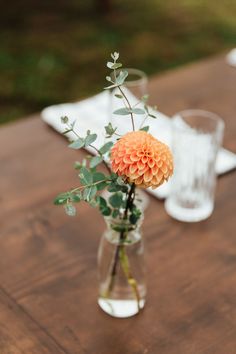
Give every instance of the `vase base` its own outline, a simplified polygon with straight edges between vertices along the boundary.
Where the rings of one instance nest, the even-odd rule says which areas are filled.
[[[135,315],[143,308],[145,304],[145,300],[143,299],[139,301],[139,308],[138,308],[136,300],[113,300],[100,297],[98,300],[98,303],[101,309],[105,312],[111,316],[119,318],[125,318],[130,317]]]

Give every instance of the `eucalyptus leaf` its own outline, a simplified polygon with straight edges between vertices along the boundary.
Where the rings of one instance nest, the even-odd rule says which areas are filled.
[[[70,195],[70,200],[73,202],[80,202],[82,198],[82,196],[80,192],[77,192]]]
[[[114,63],[111,68],[111,69],[115,70],[122,67],[122,64],[120,63]]]
[[[129,219],[131,223],[132,224],[136,224],[137,220],[138,222],[139,217],[134,214],[131,214],[129,218]]]
[[[100,208],[106,208],[107,207],[107,203],[105,199],[106,198],[104,198],[101,196],[97,196],[96,199],[98,203]]]
[[[134,114],[145,114],[145,111],[143,109],[139,108],[133,108],[132,111]]]
[[[120,208],[122,204],[123,198],[123,196],[121,192],[117,192],[119,193],[115,193],[109,197],[109,201],[110,205],[114,208]]]
[[[121,186],[125,185],[123,178],[120,176],[117,178],[117,184]]]
[[[72,129],[67,129],[69,130],[65,130],[62,134],[66,134],[72,131]]]
[[[78,138],[78,139],[69,145],[69,147],[75,149],[79,149],[83,147],[85,142],[84,139],[80,138]]]
[[[64,207],[66,214],[70,216],[75,216],[76,214],[76,209],[73,204],[72,204],[68,203],[70,204],[65,204]]]
[[[102,215],[107,216],[109,216],[111,213],[111,209],[107,204],[106,200],[102,197],[97,195],[96,200],[99,205],[99,210],[101,211]]]
[[[109,192],[114,193],[112,192],[117,192],[121,190],[121,186],[120,186],[115,183],[110,183],[110,184],[107,189]]]
[[[93,207],[97,207],[97,203],[96,200],[93,199],[89,201],[89,204]]]
[[[93,180],[93,176],[91,172],[85,167],[81,167],[79,175],[80,181],[82,185],[88,185],[92,184]]]
[[[54,204],[57,205],[62,205],[66,203],[68,198],[69,198],[69,197],[68,193],[62,193],[58,195],[54,200]]]
[[[101,172],[95,172],[93,175],[93,183],[100,181],[102,181],[106,180],[106,178],[105,174],[104,174]]]
[[[106,80],[109,82],[112,82],[112,80],[110,76],[106,76]]]
[[[131,111],[133,110],[128,109],[130,108],[123,107],[125,108],[121,108],[114,111],[113,114],[120,115],[128,115],[133,112]]]
[[[110,69],[112,69],[112,66],[115,64],[112,62],[107,62],[106,66]]]
[[[131,216],[130,214],[129,219],[132,224],[136,224],[140,217],[142,213],[141,212],[138,208],[133,206],[131,213]]]
[[[115,132],[117,129],[118,128],[113,128],[112,124],[109,122],[107,126],[105,126],[105,130],[107,134],[107,135],[111,137]]]
[[[148,114],[148,116],[154,119],[158,118],[156,116],[152,114]]]
[[[89,201],[91,201],[94,196],[95,196],[97,191],[97,187],[95,186],[89,186],[91,187],[86,187],[83,192],[83,196],[84,200]]]
[[[61,121],[63,124],[67,124],[69,120],[67,116],[63,116],[62,118],[61,116]]]
[[[76,169],[80,169],[82,166],[82,164],[78,161],[77,160],[74,164],[74,168]]]
[[[85,141],[84,143],[85,147],[89,146],[90,145],[95,141],[96,141],[97,137],[97,134],[88,134],[86,138],[85,137]]]
[[[111,214],[111,208],[109,207],[104,208],[100,209],[101,212],[103,216],[110,216]]]
[[[90,162],[90,167],[93,168],[95,167],[103,161],[103,160],[102,156],[96,156],[92,157],[92,158]]]
[[[115,218],[119,215],[119,209],[114,209],[112,212],[112,217]]]
[[[97,183],[97,182],[101,181],[101,183],[96,184],[97,189],[100,190],[104,189],[107,185],[106,176],[101,172],[95,172],[93,175],[93,183]]]
[[[112,180],[112,181],[116,181],[119,176],[115,173],[113,172],[111,172],[110,177]]]
[[[122,69],[119,73],[118,77],[116,79],[116,84],[120,86],[121,85],[123,84],[128,75],[128,72],[126,71],[122,71]]]
[[[145,126],[141,128],[140,131],[143,131],[148,132],[149,130],[149,126]]]
[[[121,99],[124,97],[120,94],[115,94],[115,97]]]
[[[99,150],[100,153],[103,154],[107,153],[111,148],[113,146],[113,142],[108,142],[104,144]]]
[[[112,59],[116,61],[116,59],[117,61],[119,57],[119,53],[117,52],[115,52],[111,54]]]

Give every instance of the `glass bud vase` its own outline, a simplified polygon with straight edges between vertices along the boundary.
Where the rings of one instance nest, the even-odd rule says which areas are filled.
[[[137,314],[144,307],[146,292],[145,277],[144,254],[144,248],[142,234],[140,228],[141,220],[136,225],[132,225],[128,220],[118,220],[110,218],[106,218],[107,228],[102,237],[100,243],[98,253],[99,287],[99,294],[98,303],[102,310],[114,317],[126,318]]]

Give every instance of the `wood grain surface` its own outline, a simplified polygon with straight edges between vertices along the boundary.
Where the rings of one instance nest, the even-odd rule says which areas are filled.
[[[147,253],[147,267],[148,295],[146,307],[141,314],[129,319],[114,319],[102,312],[97,305],[97,284],[96,261],[98,243],[105,225],[98,212],[86,205],[80,206],[77,218],[65,216],[62,208],[52,205],[53,196],[73,186],[78,182],[72,166],[84,153],[67,149],[67,141],[41,122],[39,114],[0,128],[0,198],[1,202],[0,225],[0,354],[196,354],[236,354],[236,229],[235,212],[236,184],[235,171],[218,178],[215,211],[207,221],[193,224],[180,223],[170,218],[164,211],[163,203],[151,197],[144,225]],[[178,69],[153,78],[150,83],[151,103],[156,103],[161,111],[169,115],[186,108],[202,108],[218,113],[226,121],[225,146],[236,152],[236,70],[226,65],[223,55]]]

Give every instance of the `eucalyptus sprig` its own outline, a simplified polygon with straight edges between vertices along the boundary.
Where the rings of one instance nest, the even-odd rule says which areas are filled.
[[[115,110],[112,114],[123,115],[125,116],[129,114],[131,118],[133,131],[135,131],[134,114],[141,115],[145,115],[144,119],[140,126],[139,130],[143,130],[147,131],[145,126],[145,129],[143,129],[143,125],[147,118],[157,118],[153,113],[150,113],[149,108],[147,104],[149,96],[148,95],[144,95],[139,102],[132,106],[131,105],[122,87],[125,83],[128,76],[128,70],[121,70],[122,64],[117,62],[119,58],[119,53],[116,52],[111,54],[112,62],[110,61],[107,62],[107,67],[113,71],[110,75],[106,76],[106,80],[112,84],[103,88],[109,90],[117,88],[119,90],[119,94],[114,94],[118,98],[123,99],[124,107]],[[142,108],[136,106],[142,103],[144,108]],[[118,75],[117,73],[117,69],[119,69]]]
[[[73,216],[76,212],[75,204],[83,201],[88,203],[94,207],[98,207],[102,215],[120,219],[124,218],[129,220],[131,224],[136,224],[141,214],[140,210],[136,206],[134,202],[135,188],[128,183],[116,174],[112,172],[108,163],[110,151],[113,145],[113,141],[109,140],[99,148],[96,147],[97,135],[89,130],[87,131],[85,136],[80,135],[75,128],[75,121],[71,123],[68,117],[65,116],[60,119],[65,126],[64,134],[73,133],[74,139],[70,142],[69,147],[76,150],[89,147],[94,150],[95,156],[88,156],[80,161],[76,162],[74,167],[78,172],[79,186],[66,192],[59,194],[53,202],[57,205],[63,205],[67,214]],[[143,96],[140,102],[132,106],[123,88],[128,75],[127,70],[122,70],[122,63],[118,62],[119,58],[119,53],[115,52],[111,54],[111,61],[107,61],[107,67],[111,70],[111,74],[106,76],[106,80],[111,84],[104,89],[112,89],[117,88],[119,92],[115,95],[123,102],[123,106],[112,113],[119,115],[130,116],[132,123],[133,130],[135,130],[134,115],[136,114],[145,115],[143,122],[149,117],[154,117],[149,111],[147,104],[148,96]],[[117,128],[108,123],[105,127],[106,138],[110,139],[115,136],[121,138],[117,132]],[[104,190],[108,190],[109,194],[108,200],[99,194]],[[147,131],[149,127],[142,124],[139,129]],[[101,166],[105,166],[107,173],[98,170]],[[137,107],[142,102],[143,108]]]

